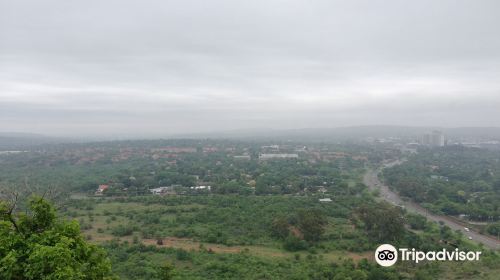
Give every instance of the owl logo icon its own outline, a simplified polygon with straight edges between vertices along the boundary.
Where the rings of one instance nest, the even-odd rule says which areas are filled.
[[[387,267],[394,265],[397,261],[398,257],[397,253],[397,249],[393,246],[389,244],[383,244],[378,247],[375,252],[375,259],[378,264],[382,266]]]

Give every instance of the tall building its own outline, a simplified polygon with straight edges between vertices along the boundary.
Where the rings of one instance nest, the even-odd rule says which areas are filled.
[[[431,134],[429,133],[427,133],[423,135],[422,140],[422,144],[428,146],[432,145],[431,144]]]
[[[437,146],[441,147],[445,145],[445,139],[444,134],[440,131],[433,131],[432,134],[432,144],[433,146]]]
[[[424,145],[436,147],[441,147],[445,145],[445,139],[444,134],[440,131],[434,130],[436,131],[432,131],[432,133],[428,133],[423,136],[422,143]]]

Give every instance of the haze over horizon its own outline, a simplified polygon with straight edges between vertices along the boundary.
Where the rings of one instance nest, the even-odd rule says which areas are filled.
[[[267,1],[94,1],[68,1],[0,0],[0,131],[17,131],[63,136],[104,136],[108,135],[153,136],[255,129],[286,129],[382,125],[449,127],[499,127],[500,112],[500,2],[496,1]]]

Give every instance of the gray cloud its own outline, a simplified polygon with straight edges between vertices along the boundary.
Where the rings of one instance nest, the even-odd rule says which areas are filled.
[[[187,132],[264,127],[269,128],[323,127],[375,124],[466,126],[497,126],[500,115],[500,6],[498,1],[214,1],[16,1],[0,0],[0,130],[38,132],[62,135],[95,135],[118,134],[158,135]]]

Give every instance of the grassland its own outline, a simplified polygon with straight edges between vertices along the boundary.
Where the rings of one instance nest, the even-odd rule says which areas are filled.
[[[117,273],[125,279],[156,279],[152,270],[166,262],[174,264],[177,270],[179,279],[220,279],[221,275],[226,275],[225,279],[232,279],[243,273],[254,273],[243,279],[287,279],[283,275],[293,273],[300,279],[334,279],[322,274],[313,277],[317,271],[332,269],[331,265],[339,269],[346,266],[364,270],[368,262],[369,271],[364,279],[390,279],[395,272],[400,279],[493,279],[500,273],[500,268],[495,258],[477,264],[461,263],[446,263],[413,265],[400,264],[383,274],[385,278],[368,278],[371,273],[379,273],[373,260],[373,251],[376,245],[368,239],[364,230],[350,220],[351,211],[360,204],[364,198],[355,196],[335,197],[332,203],[319,203],[317,197],[275,196],[226,196],[160,197],[145,197],[105,199],[95,200],[91,199],[75,200],[64,210],[67,216],[80,221],[83,233],[89,240],[107,248]],[[327,216],[328,221],[320,241],[306,248],[295,251],[286,250],[282,241],[273,237],[270,228],[275,217],[290,215],[301,208],[321,209]],[[411,236],[425,236],[439,234],[439,229],[408,231]],[[255,271],[245,268],[247,263],[253,263]],[[138,274],[129,274],[130,267]]]

